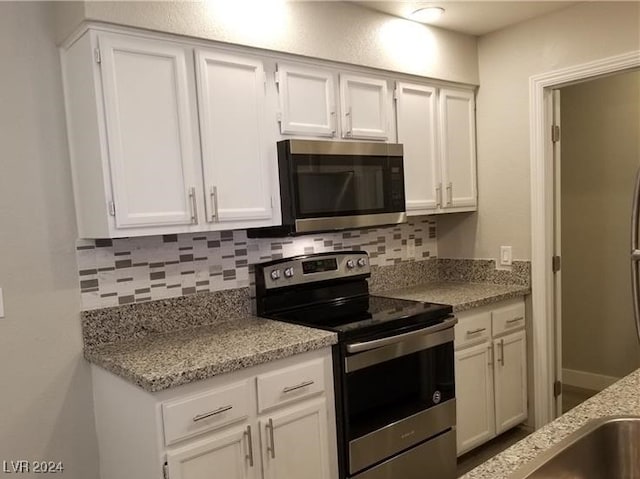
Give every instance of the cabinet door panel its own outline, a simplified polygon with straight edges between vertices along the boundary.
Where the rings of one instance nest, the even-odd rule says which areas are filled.
[[[389,136],[388,127],[388,92],[386,80],[346,75],[340,75],[340,88],[342,119],[342,130],[344,138],[372,139],[387,140]]]
[[[208,222],[221,222],[271,219],[272,215],[270,171],[267,158],[267,146],[265,140],[265,79],[262,61],[205,50],[196,51],[204,178]]]
[[[248,441],[250,437],[244,429],[235,429],[212,435],[208,439],[192,443],[188,446],[167,453],[167,462],[170,479],[209,479],[216,477],[227,479],[252,479],[258,476],[254,473],[258,463],[254,459],[254,466],[250,466]]]
[[[527,383],[526,360],[526,335],[523,330],[494,340],[494,348],[496,355],[495,387],[496,409],[496,432],[500,433],[526,420],[527,416]]]
[[[457,450],[458,456],[495,436],[494,395],[492,356],[490,343],[485,343],[455,352],[455,371],[457,422]]]
[[[475,110],[474,95],[471,91],[447,89],[441,89],[440,94],[441,140],[443,169],[444,207],[455,208],[477,206],[475,124]]]
[[[404,157],[405,189],[407,214],[423,214],[437,208],[436,189],[440,181],[440,168],[438,154],[436,128],[436,89],[426,86],[399,82],[396,86],[397,104],[398,142],[404,145]]]
[[[197,148],[191,116],[193,93],[192,77],[189,77],[186,52],[182,47],[162,42],[115,35],[101,35],[99,39],[102,60],[101,64],[109,157],[116,214],[116,223],[119,228],[141,226],[190,224],[195,220],[194,199],[189,196],[200,183],[195,167],[197,163]]]
[[[275,414],[265,416],[261,423],[261,438],[263,462],[264,479],[325,479],[330,477],[329,472],[328,438],[327,433],[327,413],[324,399],[318,399],[297,407],[289,407]],[[271,432],[269,419],[271,419],[274,428]],[[270,450],[275,445],[275,451]]]
[[[297,134],[326,137],[331,137],[335,135],[335,101],[334,78],[332,72],[289,65],[278,64],[278,85],[280,108],[280,122],[282,134]]]

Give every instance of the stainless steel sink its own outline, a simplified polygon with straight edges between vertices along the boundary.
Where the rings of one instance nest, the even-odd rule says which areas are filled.
[[[509,479],[635,479],[640,479],[640,417],[611,417],[593,420],[515,472]]]

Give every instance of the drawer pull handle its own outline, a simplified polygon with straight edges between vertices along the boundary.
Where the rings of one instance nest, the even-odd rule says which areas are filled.
[[[252,426],[248,425],[246,431],[243,433],[247,436],[248,444],[248,453],[246,457],[249,461],[249,463],[250,467],[254,467],[254,457],[253,453],[252,436],[252,432],[251,427]]]
[[[306,387],[314,384],[314,380],[308,380],[294,386],[286,387],[283,389],[283,393],[287,393]]]
[[[486,331],[486,328],[478,328],[478,329],[467,331],[467,335],[471,335],[476,334],[481,332]]]
[[[203,420],[230,410],[234,407],[232,405],[228,405],[219,408],[213,411],[206,413],[197,415],[193,417],[193,422],[197,422]]]
[[[269,447],[267,444],[267,452],[270,452],[271,458],[275,459],[276,455],[275,454],[274,430],[273,422],[272,418],[270,418],[266,427],[268,430],[269,428],[271,446]]]
[[[521,321],[525,318],[521,316],[506,321],[507,324],[515,323],[516,322]]]

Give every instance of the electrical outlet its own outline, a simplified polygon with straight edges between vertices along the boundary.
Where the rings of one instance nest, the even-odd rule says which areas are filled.
[[[410,259],[415,258],[415,253],[416,255],[415,248],[415,239],[408,239],[407,242],[407,257]]]
[[[0,318],[4,318],[5,316],[4,309],[3,292],[1,287],[0,290]]]
[[[512,247],[510,246],[501,246],[500,249],[500,265],[503,266],[511,266],[512,264]]]

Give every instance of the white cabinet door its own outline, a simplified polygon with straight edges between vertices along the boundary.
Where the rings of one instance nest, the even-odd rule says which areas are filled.
[[[525,331],[519,331],[494,340],[494,349],[496,357],[495,364],[495,377],[496,433],[498,434],[526,420],[527,416],[527,383],[526,360],[526,336]]]
[[[280,108],[279,115],[281,134],[295,134],[326,137],[333,137],[335,133],[335,93],[334,74],[330,71],[283,64],[279,64],[276,76],[278,85],[278,92]]]
[[[182,46],[156,40],[148,40],[116,34],[101,34],[99,38],[104,107],[108,134],[109,159],[117,228],[162,225],[175,225],[195,223],[197,219],[195,203],[196,187],[202,183],[198,170],[199,154],[193,119],[195,96],[192,68],[186,51]]]
[[[267,155],[268,147],[265,136],[265,77],[262,61],[255,59],[200,49],[196,53],[197,77],[206,209],[206,219],[208,223],[220,224],[219,229],[237,226],[260,226],[272,219],[271,194],[271,175]],[[233,226],[230,222],[240,222]]]
[[[387,84],[386,80],[348,75],[340,75],[340,93],[342,117],[342,136],[346,138],[387,140],[389,136],[388,114],[389,106],[389,100]]]
[[[191,443],[187,446],[166,453],[169,476],[172,479],[209,479],[216,477],[227,479],[258,479],[259,473],[254,472],[258,466],[258,456],[252,457],[254,443],[250,444],[252,438],[248,428],[238,428],[215,434],[209,435],[207,439]]]
[[[459,455],[492,438],[495,434],[494,399],[494,389],[491,344],[486,342],[479,345],[456,351],[455,356],[456,412],[457,455]]]
[[[327,412],[324,398],[316,400],[307,401],[300,405],[285,408],[276,413],[264,416],[260,421],[264,479],[325,479],[330,477],[329,464],[327,426]]]
[[[404,145],[404,166],[406,207],[408,215],[419,215],[432,212],[439,206],[437,195],[438,186],[440,182],[440,164],[438,155],[436,126],[437,108],[435,88],[423,85],[398,82],[396,86],[398,142]]]
[[[475,113],[474,92],[467,90],[441,89],[439,101],[440,105],[440,118],[441,122],[440,145],[442,152],[442,171],[444,191],[443,208],[477,207],[477,198],[475,120]]]

